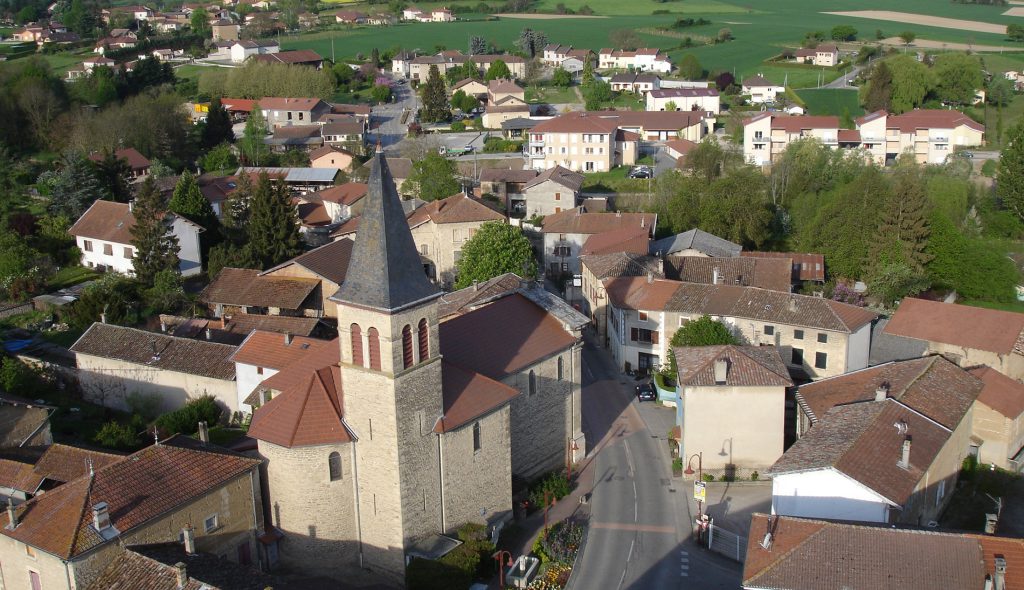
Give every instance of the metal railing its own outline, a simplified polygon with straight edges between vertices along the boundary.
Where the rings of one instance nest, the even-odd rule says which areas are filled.
[[[747,538],[722,528],[714,524],[714,519],[711,520],[707,533],[707,548],[736,561],[742,563],[744,562],[747,543]]]

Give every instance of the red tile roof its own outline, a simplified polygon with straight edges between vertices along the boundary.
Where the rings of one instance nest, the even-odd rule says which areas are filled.
[[[303,111],[311,111],[324,102],[320,98],[265,97],[256,101],[263,110],[280,110]]]
[[[554,182],[577,193],[581,188],[585,178],[582,174],[570,170],[558,165],[557,165],[542,172],[526,182],[524,186],[524,190],[534,187],[548,181]]]
[[[978,401],[1007,417],[1014,420],[1024,412],[1024,384],[1010,378],[992,368],[983,366],[973,368],[969,370],[972,375],[982,380],[983,387],[978,397]]]
[[[1001,354],[1021,353],[1020,340],[1024,331],[1024,314],[962,305],[937,302],[914,298],[905,298],[884,329],[883,333]]]
[[[649,131],[670,131],[674,132],[691,127],[704,119],[704,113],[689,111],[578,111],[565,114],[540,123],[533,127],[529,133],[611,133],[620,127],[637,127]]]
[[[68,231],[71,236],[88,238],[121,244],[130,244],[133,238],[130,231],[135,224],[135,219],[127,203],[119,203],[103,200],[96,200]]]
[[[96,470],[124,459],[123,455],[97,451],[55,443],[48,447],[34,467],[35,472],[48,479],[62,483],[71,481],[88,473],[89,465]]]
[[[804,281],[825,281],[825,266],[823,254],[787,252],[776,252],[742,251],[739,256],[758,258],[780,258],[791,259],[793,266],[793,280]]]
[[[114,154],[117,159],[124,160],[128,163],[132,170],[138,172],[149,168],[152,163],[134,148],[117,149]],[[98,153],[94,153],[89,156],[89,159],[95,162],[100,162],[104,158],[103,154]]]
[[[964,125],[976,130],[984,132],[985,127],[959,111],[943,109],[922,109],[907,112],[900,115],[889,115],[886,122],[886,129],[898,128],[902,133],[912,133],[919,129],[953,129],[959,126]]]
[[[320,280],[309,278],[266,276],[253,269],[241,269],[225,267],[200,295],[201,300],[210,304],[218,304],[263,307],[276,307],[286,309],[300,309],[303,304],[320,285]]]
[[[290,448],[296,447],[351,442],[352,438],[342,421],[343,396],[340,369],[337,365],[310,371],[302,381],[283,391],[255,411],[248,433],[252,438]]]
[[[309,152],[309,157],[311,161],[315,160],[326,155],[333,154],[342,154],[354,159],[354,155],[350,152],[339,147],[327,144]],[[350,184],[358,184],[356,183],[347,183]]]
[[[96,471],[94,476],[84,476],[35,497],[17,508],[18,527],[11,530],[6,512],[0,518],[0,533],[65,560],[72,558],[106,542],[92,526],[91,508],[100,502],[107,503],[112,526],[123,535],[218,489],[238,477],[257,468],[260,461],[232,454],[207,452],[161,444],[143,449],[118,462]]]
[[[445,359],[462,367],[469,367],[490,379],[501,379],[573,346],[577,339],[563,328],[562,324],[550,314],[520,294],[514,294],[499,299],[491,303],[448,320],[440,325],[441,351]],[[493,338],[494,334],[501,334],[501,338]]]
[[[665,308],[678,289],[680,283],[661,279],[649,280],[648,276],[626,276],[607,279],[605,284],[609,299],[616,307],[628,309],[645,310],[660,310]]]
[[[222,98],[222,104],[226,110],[237,112],[251,112],[257,101],[252,99],[230,98]]]
[[[447,198],[430,202],[412,212],[408,219],[409,225],[414,228],[430,220],[436,224],[499,221],[505,221],[504,215],[485,205],[480,201],[461,193]]]
[[[433,430],[439,433],[451,431],[505,404],[520,394],[519,390],[487,377],[479,373],[462,368],[446,360],[442,365],[443,399],[444,406],[443,415]]]
[[[793,383],[776,347],[762,347],[726,345],[722,346],[678,347],[673,349],[679,369],[678,374],[679,385],[701,387],[725,386],[730,387],[791,387]],[[725,383],[716,382],[715,366],[719,360],[725,361],[727,369]]]
[[[666,271],[669,278],[676,280],[706,284],[716,284],[750,286],[789,293],[791,289],[791,262],[787,259],[767,258],[763,259],[736,257],[713,257],[672,255],[665,257]]]
[[[300,266],[326,280],[339,285],[343,282],[347,274],[354,244],[353,240],[339,239],[302,254],[278,266],[265,271],[261,276],[273,275],[277,271],[292,265]]]
[[[297,336],[292,336],[290,345],[286,343],[286,336],[279,333],[256,330],[251,333],[230,358],[232,362],[280,370],[294,363],[299,359],[318,350],[331,346],[331,341]]]
[[[201,376],[228,381],[235,380],[234,367],[229,359],[235,350],[234,346],[209,341],[174,337],[133,328],[95,322],[69,349],[77,355],[86,355],[130,363],[150,371],[162,370]]]
[[[657,215],[652,213],[632,213],[613,212],[588,213],[582,206],[546,216],[543,221],[543,233],[572,234],[595,234],[630,228],[645,228],[653,235],[657,221]]]
[[[841,126],[839,122],[839,118],[835,116],[805,116],[773,115],[771,122],[771,129],[780,129],[790,133],[795,133],[809,129],[833,129],[838,130]]]
[[[31,495],[35,493],[43,482],[44,477],[38,473],[34,471],[32,464],[12,460],[8,459],[0,458],[0,487],[8,488],[26,493]]]
[[[598,254],[607,254],[619,252],[633,253],[643,255],[647,254],[650,242],[649,231],[643,228],[627,228],[590,235],[584,243],[579,256]]]

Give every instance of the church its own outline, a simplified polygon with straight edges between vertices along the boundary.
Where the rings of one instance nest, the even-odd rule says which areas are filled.
[[[345,580],[349,584],[374,583],[402,586],[407,563],[412,557],[437,558],[455,545],[447,536],[467,522],[484,523],[493,533],[511,518],[513,481],[525,482],[581,458],[585,448],[580,411],[582,330],[588,319],[538,286],[508,275],[453,293],[443,294],[425,275],[385,156],[378,150],[371,160],[368,192],[346,279],[331,299],[338,306],[339,336],[331,345],[313,349],[263,382],[271,397],[254,412],[249,435],[258,441],[258,452],[266,462],[263,494],[272,523],[281,534],[278,561],[288,569]]]

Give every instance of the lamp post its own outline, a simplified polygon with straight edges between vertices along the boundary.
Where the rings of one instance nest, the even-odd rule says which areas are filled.
[[[505,588],[504,577],[504,571],[505,567],[512,567],[513,563],[512,557],[510,552],[506,550],[498,550],[492,557],[498,562],[499,572],[499,588],[503,589]],[[507,554],[507,562],[502,562],[502,556]]]
[[[544,492],[544,530],[546,535],[548,528],[548,509],[554,506],[557,500],[553,493],[546,490]]]
[[[572,471],[572,459],[573,453],[579,449],[577,443],[570,437],[567,438],[566,455],[567,483],[571,481]]]
[[[698,460],[698,481],[703,481],[702,466],[702,452],[690,456],[687,461],[687,466],[683,473],[686,475],[691,476],[695,473],[691,466],[692,460],[695,456]],[[702,501],[698,500],[698,517],[702,516]]]

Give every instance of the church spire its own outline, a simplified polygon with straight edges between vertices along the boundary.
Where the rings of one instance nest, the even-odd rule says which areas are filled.
[[[440,291],[426,276],[386,159],[379,145],[370,163],[368,190],[347,275],[339,290],[330,298],[336,302],[391,312],[416,304],[440,295]]]

